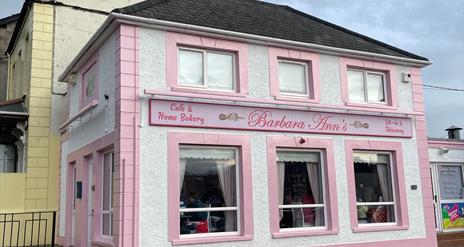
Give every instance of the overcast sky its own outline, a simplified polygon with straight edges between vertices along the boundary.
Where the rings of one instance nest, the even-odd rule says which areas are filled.
[[[434,63],[423,70],[423,80],[425,84],[454,88],[464,89],[464,0],[406,0],[367,1],[363,0],[266,0],[269,2],[288,5],[296,9],[400,48],[428,58]],[[425,98],[428,135],[432,137],[446,137],[445,129],[452,125],[464,127],[464,92],[438,90],[425,88]],[[0,0],[0,18],[7,16],[20,11],[22,0]]]

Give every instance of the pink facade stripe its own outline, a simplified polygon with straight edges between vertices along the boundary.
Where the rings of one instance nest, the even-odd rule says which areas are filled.
[[[274,136],[267,137],[268,161],[268,181],[269,199],[270,221],[270,229],[273,238],[308,236],[329,235],[338,233],[339,225],[338,207],[336,183],[335,176],[336,178],[333,144],[332,140],[316,139],[301,137],[293,137]],[[326,229],[322,230],[311,230],[311,229],[287,232],[280,231],[279,221],[280,223],[278,189],[277,158],[276,148],[318,149],[323,150],[323,157],[322,157],[324,168],[323,167],[326,184],[324,186],[324,191],[326,198],[326,202],[324,202],[326,206],[327,221]],[[305,141],[303,144],[301,140]]]
[[[285,101],[308,102],[318,103],[320,99],[320,67],[319,54],[296,50],[279,48],[273,47],[269,47],[269,65],[270,87],[270,91],[271,95],[275,97],[275,99]],[[279,78],[278,63],[280,59],[292,61],[304,62],[308,65],[308,69],[307,73],[308,77],[308,83],[309,95],[306,97],[292,97],[280,94],[279,85]]]
[[[428,241],[427,246],[433,247],[437,246],[437,242],[435,224],[432,185],[431,181],[432,181],[430,170],[430,166],[428,154],[428,144],[426,128],[425,115],[416,116],[416,131],[419,160],[421,178],[422,196],[424,212],[424,224],[426,228],[426,237]],[[412,68],[410,72],[412,76],[412,85],[414,97],[414,110],[424,114],[424,105],[421,72],[419,68]]]
[[[182,132],[168,132],[168,226],[168,239],[175,245],[210,243],[236,241],[251,240],[253,236],[252,187],[252,168],[251,157],[250,136],[246,135],[235,135]],[[238,235],[230,236],[216,236],[197,238],[180,238],[180,218],[179,193],[180,189],[179,174],[179,144],[213,145],[230,146],[239,147],[241,156],[240,161],[241,169],[240,167],[241,178],[238,182],[240,183],[240,222],[241,228]]]
[[[356,59],[352,58],[340,57],[340,83],[342,100],[347,106],[360,107],[373,108],[378,110],[397,109],[398,105],[397,91],[396,86],[398,82],[396,78],[395,66],[392,64]],[[385,105],[380,104],[364,103],[366,104],[360,103],[349,102],[348,89],[348,69],[350,68],[375,71],[384,72],[386,76],[386,88],[387,104]]]
[[[167,70],[166,74],[167,86],[171,88],[173,91],[194,93],[218,95],[237,97],[245,97],[248,93],[248,45],[244,43],[233,41],[202,36],[198,36],[171,32],[166,32],[166,66]],[[203,89],[197,89],[190,87],[183,87],[178,84],[178,51],[179,47],[188,47],[209,50],[213,50],[234,53],[236,57],[235,65],[236,69],[235,74],[237,88],[235,92],[226,92]]]
[[[431,148],[435,148],[446,147],[451,149],[464,150],[464,142],[457,142],[442,140],[428,140],[428,147]]]
[[[119,27],[116,39],[116,59],[115,63],[116,71],[115,79],[116,83],[115,105],[116,113],[114,146],[115,181],[114,194],[115,198],[114,213],[114,234],[113,236],[114,246],[138,246],[139,196],[139,132],[138,128],[140,119],[140,105],[138,96],[139,86],[139,42],[138,27],[124,24]]]

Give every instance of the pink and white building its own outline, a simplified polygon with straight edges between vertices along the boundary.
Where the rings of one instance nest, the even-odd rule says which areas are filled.
[[[420,69],[430,63],[426,59],[330,24],[287,7],[252,1],[148,1],[113,12],[59,79],[68,82],[68,119],[62,126],[59,238],[63,246],[171,246],[176,245],[253,247],[260,246],[377,247],[393,246],[436,247],[436,237]],[[294,21],[285,34],[281,21],[283,17]],[[300,36],[293,27],[309,31]],[[197,10],[206,4],[212,12]],[[323,38],[312,41],[321,31]],[[231,8],[239,12],[228,13],[225,9]]]

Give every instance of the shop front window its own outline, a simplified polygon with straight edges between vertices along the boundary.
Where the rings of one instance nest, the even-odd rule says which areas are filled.
[[[323,181],[321,159],[320,151],[286,150],[282,149],[277,151],[278,190],[280,226],[281,229],[288,228],[315,227],[325,227],[325,213]]]
[[[391,157],[391,153],[363,152],[359,152],[357,151],[353,153],[354,171],[356,195],[356,204],[358,224],[387,223],[391,223],[396,222],[395,211],[395,196],[393,186],[394,181],[392,176]]]
[[[238,153],[237,148],[186,146],[180,146],[179,174],[180,202],[180,235],[192,234],[225,233],[237,233],[239,228],[239,214],[238,209],[239,201],[239,189],[237,181],[239,166],[237,157]]]

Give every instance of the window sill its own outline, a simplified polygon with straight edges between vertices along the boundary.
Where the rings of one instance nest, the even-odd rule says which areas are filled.
[[[300,96],[302,97],[294,96],[280,95],[276,95],[274,96],[275,100],[280,101],[289,101],[296,102],[313,103],[319,103],[319,100],[309,98],[308,96]]]
[[[114,245],[113,240],[108,238],[109,239],[105,239],[93,240],[92,243],[92,247],[93,245],[97,246],[108,247],[113,247]]]
[[[374,232],[391,231],[404,230],[408,230],[410,226],[406,225],[400,225],[402,226],[394,225],[386,225],[384,226],[369,226],[359,227],[359,226],[352,228],[353,232],[357,233],[362,232]]]
[[[397,110],[399,108],[395,105],[380,104],[366,103],[361,103],[349,102],[345,102],[346,107],[347,106],[354,107],[366,108],[381,109],[393,110]]]
[[[276,232],[272,233],[272,237],[275,238],[285,238],[292,237],[309,236],[313,236],[330,235],[334,235],[338,234],[338,230],[300,230],[296,231]]]
[[[170,91],[177,92],[196,93],[203,94],[216,95],[225,96],[240,97],[244,97],[247,96],[243,93],[232,92],[222,91],[218,91],[209,89],[193,88],[176,86],[172,86]]]
[[[237,236],[216,236],[201,238],[173,239],[172,242],[173,245],[180,245],[199,244],[214,243],[218,242],[222,242],[243,241],[248,241],[253,239],[253,235],[239,235]]]

